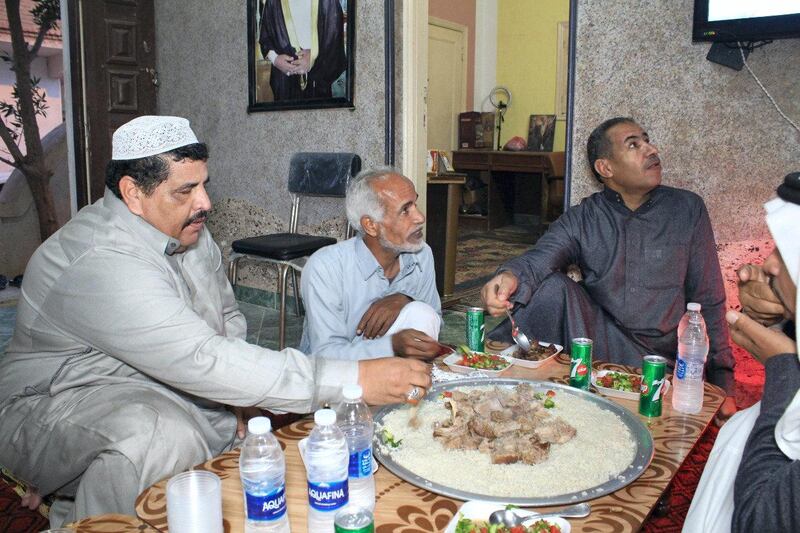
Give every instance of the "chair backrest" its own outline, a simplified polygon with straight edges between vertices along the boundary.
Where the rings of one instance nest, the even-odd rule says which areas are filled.
[[[293,155],[290,161],[288,184],[288,189],[292,195],[292,208],[290,218],[290,233],[296,233],[298,224],[300,200],[300,196],[323,196],[344,198],[350,178],[354,177],[361,169],[361,158],[355,153],[301,152]],[[345,239],[352,237],[353,232],[346,221],[345,226]]]
[[[355,153],[327,153],[301,152],[293,155],[290,162],[288,188],[291,193],[300,195],[345,197],[348,181],[361,170],[361,158]]]

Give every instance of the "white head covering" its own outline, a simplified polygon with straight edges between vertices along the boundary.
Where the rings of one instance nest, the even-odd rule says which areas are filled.
[[[180,147],[199,142],[191,128],[188,120],[184,118],[171,116],[154,116],[150,115],[138,117],[121,126],[114,132],[112,140],[112,160],[127,160],[143,158],[167,152]]]
[[[800,205],[793,203],[787,202],[780,198],[776,198],[765,204],[767,224],[779,250],[788,272],[796,286],[800,286],[800,238],[798,238],[798,229],[800,229]],[[776,441],[782,452],[792,460],[800,459],[800,392],[799,390],[776,425],[775,432]],[[798,290],[795,312],[800,308],[800,290]]]

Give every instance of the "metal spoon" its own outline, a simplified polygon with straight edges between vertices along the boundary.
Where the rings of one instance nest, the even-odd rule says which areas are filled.
[[[530,341],[525,334],[520,331],[512,315],[508,309],[505,309],[506,313],[511,323],[512,328],[511,333],[512,338],[517,345],[526,353],[530,351],[531,345]]]
[[[492,524],[504,525],[509,528],[549,517],[576,518],[584,517],[589,515],[591,511],[591,507],[589,503],[584,502],[553,511],[547,511],[542,513],[536,512],[522,516],[518,514],[515,509],[505,509],[492,512],[489,518],[489,523]]]
[[[512,340],[525,352],[529,352],[531,347],[531,343],[525,334],[520,331],[511,313],[507,307],[505,311],[510,321],[512,327],[511,332]],[[498,283],[495,287],[495,294],[498,295],[500,287]]]

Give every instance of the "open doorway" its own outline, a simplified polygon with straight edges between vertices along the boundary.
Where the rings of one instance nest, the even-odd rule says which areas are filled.
[[[568,135],[568,81],[571,3],[567,0],[547,0],[535,3],[522,0],[469,0],[456,4],[442,0],[429,0],[425,28],[427,49],[425,129],[427,153],[443,151],[452,168],[428,168],[430,174],[462,176],[464,180],[458,205],[457,240],[453,293],[444,295],[445,305],[478,303],[478,290],[501,263],[529,249],[564,208]]]

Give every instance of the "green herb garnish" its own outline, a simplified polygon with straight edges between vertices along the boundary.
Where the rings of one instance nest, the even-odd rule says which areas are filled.
[[[384,428],[381,433],[381,441],[385,444],[393,448],[399,447],[402,442],[402,439],[396,441],[394,436],[388,429]]]

